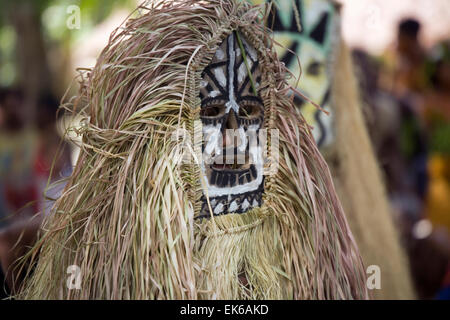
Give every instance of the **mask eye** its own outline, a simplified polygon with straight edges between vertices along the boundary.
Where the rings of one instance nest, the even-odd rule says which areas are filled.
[[[201,109],[200,114],[201,117],[218,117],[223,115],[225,111],[225,106],[221,105],[210,105]]]
[[[263,111],[261,107],[261,106],[250,104],[246,104],[248,105],[244,105],[239,108],[239,117],[249,119],[257,118],[261,116]]]
[[[320,75],[321,68],[321,64],[319,62],[315,61],[309,65],[307,69],[307,74],[311,75],[312,76],[316,76]]]

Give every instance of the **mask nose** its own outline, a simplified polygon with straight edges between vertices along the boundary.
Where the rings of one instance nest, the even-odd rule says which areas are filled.
[[[223,127],[222,137],[223,139],[223,145],[226,149],[227,145],[229,147],[238,147],[241,142],[240,141],[239,136],[237,131],[238,127],[238,121],[235,113],[234,110],[230,110],[230,111],[226,120]]]
[[[234,110],[232,109],[231,109],[228,114],[228,116],[225,125],[225,129],[238,129],[238,123],[236,115]]]

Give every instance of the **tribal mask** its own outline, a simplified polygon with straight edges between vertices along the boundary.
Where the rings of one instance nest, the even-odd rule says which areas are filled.
[[[201,110],[200,115],[203,126],[203,158],[202,171],[206,185],[202,199],[202,208],[199,217],[207,217],[211,215],[209,205],[213,215],[218,215],[230,213],[244,213],[250,209],[261,205],[264,179],[263,175],[262,142],[259,136],[264,121],[264,108],[262,100],[257,92],[261,78],[256,51],[248,43],[242,36],[235,32],[227,37],[218,48],[211,62],[203,71],[200,86]]]
[[[294,92],[294,101],[306,120],[313,128],[312,132],[317,143],[320,148],[328,146],[334,142],[335,131],[333,122],[334,116],[330,98],[332,89],[332,82],[333,76],[332,63],[338,49],[337,44],[333,39],[339,38],[339,16],[333,1],[327,0],[297,0],[293,1],[276,1],[276,5],[268,19],[268,25],[273,31],[273,36],[276,42],[282,45],[275,47],[280,60],[285,63],[286,67],[296,76],[301,73],[299,84],[294,76],[288,82],[294,87],[298,85],[297,89],[303,94],[329,113],[328,115],[298,94]],[[251,0],[255,4],[260,4],[268,1],[262,0]],[[298,63],[297,56],[301,63],[301,67]]]
[[[83,145],[76,167],[61,198],[57,202],[45,225],[47,231],[30,256],[40,258],[29,263],[33,268],[21,297],[32,299],[76,298],[87,299],[339,299],[367,297],[365,272],[333,186],[328,169],[315,144],[307,125],[297,112],[286,79],[286,69],[276,55],[269,31],[265,28],[263,18],[269,15],[265,7],[251,7],[246,0],[151,0],[146,13],[128,21],[103,50],[95,67],[83,81],[73,109],[89,101],[89,108],[80,108],[86,122],[82,129]],[[82,290],[71,290],[66,286],[67,266],[80,265]],[[196,138],[183,140],[182,146],[172,137],[180,128]],[[195,161],[185,163],[184,145],[195,157]],[[270,153],[265,157],[266,141]]]

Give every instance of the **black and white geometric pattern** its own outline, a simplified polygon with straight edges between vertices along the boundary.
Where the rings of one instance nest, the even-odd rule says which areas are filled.
[[[261,206],[263,189],[262,160],[262,149],[259,145],[258,134],[264,119],[264,106],[258,91],[261,80],[257,53],[248,43],[243,36],[233,32],[223,42],[217,50],[211,62],[203,71],[200,85],[201,111],[201,118],[203,126],[204,140],[202,148],[204,158],[211,159],[222,158],[220,162],[203,162],[202,170],[207,186],[202,198],[202,206],[200,217],[207,217],[211,216],[206,199],[208,193],[213,215],[218,215],[232,213],[243,213],[255,207]],[[230,148],[224,145],[224,137],[230,128],[238,132],[237,143]],[[244,164],[224,165],[223,157],[226,153],[229,157],[230,150],[234,158],[246,159]],[[250,148],[250,137],[256,137],[257,147]],[[242,46],[244,54],[240,51]]]

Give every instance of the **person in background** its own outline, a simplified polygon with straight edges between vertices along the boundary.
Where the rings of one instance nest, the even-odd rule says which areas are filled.
[[[12,237],[12,233],[6,231],[13,225],[21,221],[31,218],[38,211],[37,200],[38,190],[33,175],[33,168],[36,140],[36,136],[32,130],[26,126],[24,119],[23,95],[22,90],[15,88],[7,88],[0,91],[0,107],[2,118],[0,129],[0,240],[0,296],[7,296],[9,291],[4,282],[4,278],[8,278],[7,268],[16,258],[13,248],[19,237]],[[20,241],[29,242],[26,237]]]
[[[430,220],[436,225],[444,227],[450,232],[450,42],[439,44],[439,56],[434,63],[433,72],[431,76],[431,85],[427,91],[425,97],[425,103],[426,107],[425,120],[427,128],[430,133],[430,145],[432,154],[429,163],[429,170],[431,179],[429,191],[427,195],[427,213]]]
[[[430,177],[428,192],[426,198],[426,217],[431,223],[434,229],[439,230],[443,237],[447,235],[447,241],[441,241],[443,249],[447,254],[447,261],[446,276],[442,282],[440,290],[436,296],[439,299],[450,299],[450,188],[450,41],[444,41],[433,48],[429,59],[430,73],[430,84],[425,94],[425,112],[424,117],[430,140],[430,159],[428,163],[428,170]]]
[[[426,55],[420,40],[421,25],[418,21],[412,18],[408,18],[400,22],[398,29],[397,44],[395,58],[393,91],[398,96],[408,95],[412,92],[419,93],[425,89],[426,83],[426,79],[424,75],[426,72]]]
[[[360,51],[354,52],[354,60],[357,66],[361,87],[361,94],[372,139],[385,174],[389,194],[395,213],[395,217],[410,259],[411,270],[418,295],[421,299],[445,298],[447,293],[450,258],[450,239],[448,231],[444,226],[450,221],[450,189],[449,158],[450,132],[449,128],[450,98],[450,64],[446,65],[444,57],[450,57],[450,52],[440,48],[442,60],[432,64],[420,42],[420,24],[413,19],[405,19],[399,24],[397,45],[394,52],[387,53],[379,64],[364,52]]]
[[[0,218],[0,227],[5,225],[13,219],[20,217],[26,217],[34,214],[37,210],[37,196],[38,190],[33,178],[33,165],[36,141],[36,135],[33,130],[27,127],[24,120],[23,95],[21,89],[3,89],[0,98],[0,105],[3,120],[0,129],[0,181],[2,192],[1,196],[3,212]]]
[[[45,215],[49,213],[51,206],[62,191],[65,185],[63,178],[69,176],[71,172],[70,153],[68,144],[63,141],[57,129],[57,121],[58,101],[49,94],[45,94],[39,99],[37,117],[34,122],[32,131],[34,139],[31,148],[31,158],[26,167],[30,172],[23,183],[27,182],[33,186],[33,191],[24,190],[21,196],[32,202],[31,204],[23,202],[17,204],[17,211],[27,204],[30,209],[27,215],[10,214],[5,224],[0,230],[0,266],[2,271],[0,275],[0,283],[4,277],[8,286],[2,286],[3,296],[7,296],[12,291],[13,293],[20,283],[21,276],[14,267],[17,259],[24,255],[29,247],[36,241],[37,234]],[[20,158],[11,157],[11,162],[20,161]],[[15,177],[20,181],[20,177]]]

